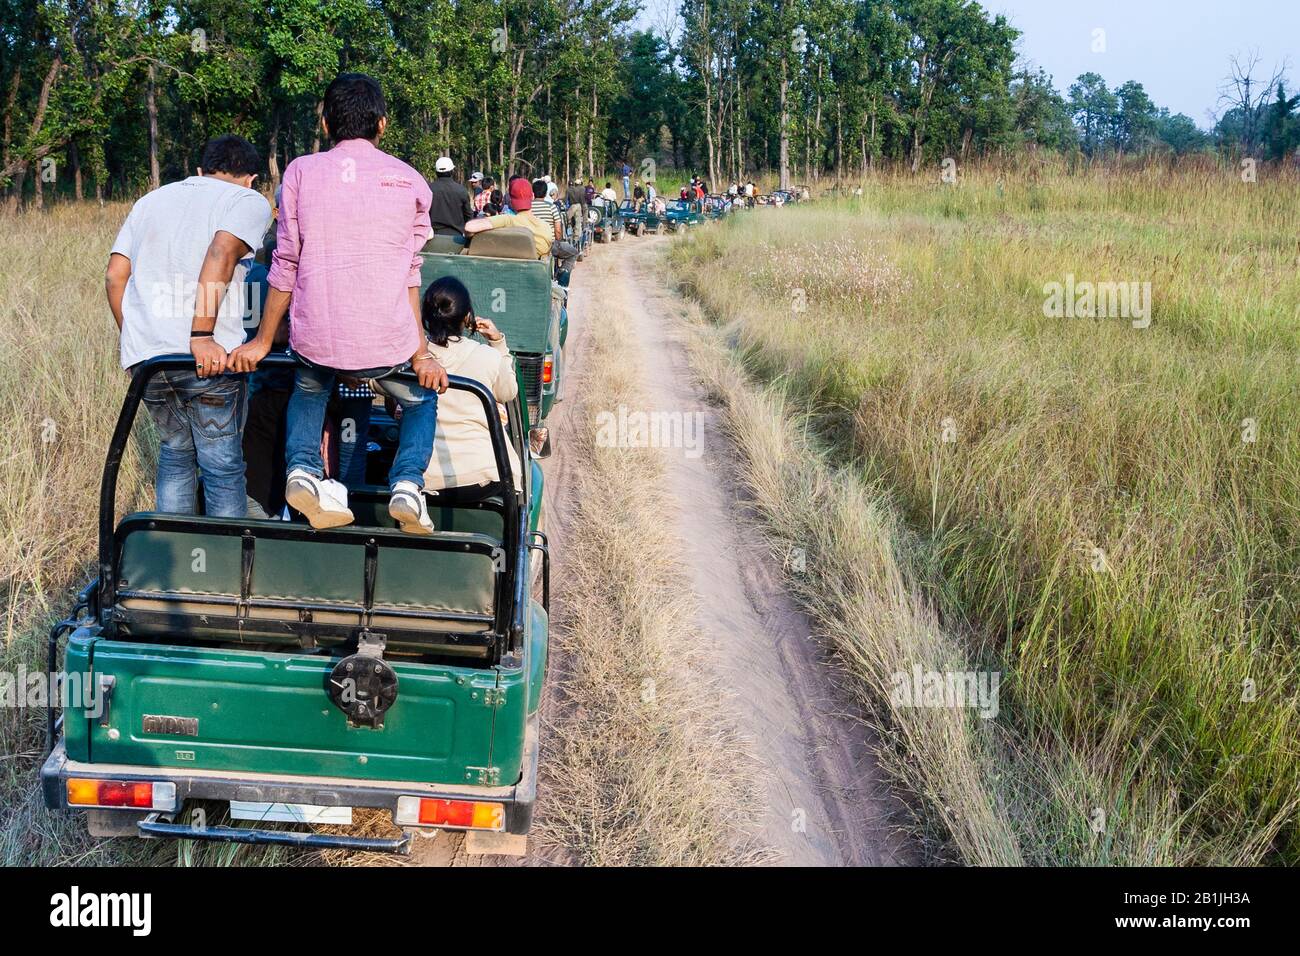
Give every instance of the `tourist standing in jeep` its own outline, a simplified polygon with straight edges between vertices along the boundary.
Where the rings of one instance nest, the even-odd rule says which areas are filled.
[[[336,78],[326,91],[321,125],[334,144],[329,151],[297,157],[285,171],[276,249],[268,278],[270,289],[257,337],[230,355],[234,371],[252,371],[267,354],[292,299],[290,345],[300,363],[288,407],[286,500],[317,528],[333,528],[353,521],[342,485],[324,480],[320,438],[331,393],[338,378],[370,379],[403,408],[397,453],[389,475],[389,512],[405,532],[427,534],[434,530],[421,489],[435,434],[437,393],[447,388],[446,372],[427,349],[420,313],[420,252],[430,232],[430,187],[415,169],[377,148],[387,125],[386,104],[378,82],[366,75],[345,73]],[[418,385],[395,377],[408,370],[416,374]]]

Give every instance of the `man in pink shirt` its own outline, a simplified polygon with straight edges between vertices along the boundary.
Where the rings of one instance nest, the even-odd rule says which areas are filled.
[[[252,371],[271,349],[275,333],[291,303],[290,345],[300,363],[287,413],[286,500],[317,528],[335,527],[353,521],[342,490],[324,479],[320,443],[327,405],[337,377],[371,379],[402,407],[399,446],[390,473],[390,513],[407,532],[428,534],[433,530],[423,495],[423,477],[432,452],[438,394],[447,388],[446,372],[429,351],[420,320],[420,251],[430,233],[430,186],[415,169],[376,148],[387,124],[386,105],[378,82],[362,74],[340,74],[325,92],[322,126],[334,145],[329,151],[298,157],[285,169],[275,251],[268,279],[270,287],[257,337],[230,354],[236,371]],[[417,374],[419,385],[397,380],[393,374],[408,370]]]

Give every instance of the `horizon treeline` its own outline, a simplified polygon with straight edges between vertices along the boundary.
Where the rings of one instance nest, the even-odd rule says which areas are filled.
[[[1110,88],[1097,72],[1084,73],[1062,90],[1047,73],[1017,61],[1018,30],[1004,17],[966,0],[681,0],[662,22],[646,28],[636,0],[62,0],[0,0],[0,102],[4,103],[0,185],[8,210],[61,198],[124,198],[192,172],[206,139],[230,131],[249,138],[262,150],[273,183],[292,157],[324,147],[319,128],[320,95],[338,71],[370,72],[384,85],[391,117],[385,147],[430,176],[437,156],[452,155],[461,171],[591,176],[628,161],[640,174],[656,165],[705,174],[712,183],[774,173],[781,182],[858,179],[879,165],[925,165],[1042,150],[1088,159],[1131,153],[1209,153],[1293,163],[1300,144],[1300,96],[1289,92],[1286,75],[1250,57],[1225,61],[1218,123],[1210,130],[1156,105],[1135,80]]]

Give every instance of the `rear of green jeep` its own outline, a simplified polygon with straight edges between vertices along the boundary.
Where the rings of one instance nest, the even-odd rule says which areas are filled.
[[[292,522],[138,513],[113,522],[116,469],[142,387],[136,378],[115,435],[102,493],[100,576],[83,612],[62,630],[69,633],[62,671],[95,692],[63,711],[61,733],[42,772],[45,801],[52,809],[88,811],[93,832],[405,851],[417,829],[446,828],[522,834],[530,828],[537,775],[537,715],[547,656],[547,595],[534,599],[531,554],[540,552],[544,583],[549,579],[544,536],[528,528],[533,494],[540,494],[520,432],[527,422],[514,402],[511,439],[492,415],[497,442],[513,441],[525,469],[520,491],[463,507],[434,509],[437,531],[429,537],[403,534],[387,514],[380,488],[352,496],[356,524],[323,531]],[[298,808],[376,808],[389,811],[405,835],[392,840],[254,827],[190,827],[175,820],[186,800],[228,801],[240,810]]]

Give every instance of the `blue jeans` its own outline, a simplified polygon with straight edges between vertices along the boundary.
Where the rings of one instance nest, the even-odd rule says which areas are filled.
[[[630,176],[626,175],[622,177],[623,193],[623,198],[630,198],[631,194],[630,183]]]
[[[410,481],[423,490],[425,473],[432,454],[437,412],[437,392],[390,376],[397,372],[409,370],[409,363],[390,368],[345,371],[348,376],[365,379],[374,378],[380,391],[394,398],[402,410],[398,449],[389,474],[390,489],[401,481]],[[286,472],[301,469],[319,478],[324,476],[320,451],[321,437],[328,405],[339,371],[311,364],[298,355],[301,366],[296,370],[294,390],[287,409]]]
[[[157,373],[147,385],[143,400],[160,433],[161,443],[156,478],[156,508],[161,513],[196,514],[197,475],[202,477],[206,515],[217,517],[244,517],[246,513],[246,486],[241,437],[247,408],[247,380],[243,375],[223,375],[201,380],[193,371],[167,371]]]

